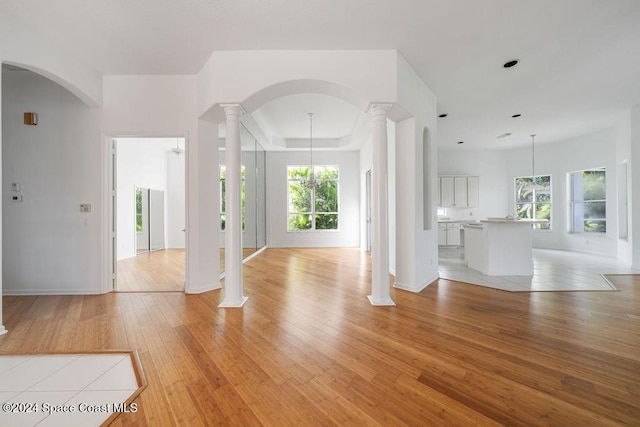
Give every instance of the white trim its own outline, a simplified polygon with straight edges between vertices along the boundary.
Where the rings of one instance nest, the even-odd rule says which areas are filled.
[[[93,290],[81,289],[53,289],[49,290],[39,289],[28,290],[22,289],[4,289],[2,293],[6,296],[26,296],[49,295],[63,295],[67,296],[82,295],[98,295],[105,294],[98,289]]]
[[[102,172],[103,177],[101,189],[103,201],[102,222],[102,240],[101,249],[103,254],[102,259],[102,268],[101,293],[107,293],[115,290],[111,281],[109,266],[116,262],[114,258],[115,252],[111,246],[111,239],[108,232],[113,226],[113,207],[109,195],[109,186],[115,181],[113,165],[111,165],[110,146],[111,141],[118,138],[183,138],[185,142],[185,234],[185,272],[184,293],[200,293],[206,291],[201,288],[194,290],[190,289],[189,267],[191,248],[189,229],[189,211],[191,203],[189,189],[189,166],[190,140],[188,131],[165,132],[163,133],[153,132],[109,132],[102,133]],[[73,291],[77,294],[83,294],[83,292]],[[60,293],[52,293],[53,296]],[[206,290],[212,290],[207,287]]]
[[[415,293],[418,293],[425,289],[428,286],[436,281],[440,278],[438,274],[421,286],[417,288],[411,286],[406,284],[400,283],[396,281],[393,287],[400,290],[407,291]]]

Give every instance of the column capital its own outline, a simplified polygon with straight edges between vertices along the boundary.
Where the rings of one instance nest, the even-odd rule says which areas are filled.
[[[240,116],[246,113],[246,112],[240,103],[227,103],[225,104],[219,104],[221,108],[225,111],[225,114],[228,118],[228,116],[235,115]]]
[[[381,116],[386,118],[387,113],[393,106],[393,104],[389,103],[371,103],[369,106],[369,113],[373,115],[375,117],[379,117]]]

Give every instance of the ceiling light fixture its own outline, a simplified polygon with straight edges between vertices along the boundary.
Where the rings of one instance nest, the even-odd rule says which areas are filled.
[[[444,114],[441,114],[437,117],[441,118],[444,118],[448,116],[448,114],[446,113],[442,113]]]
[[[531,134],[532,154],[532,172],[531,176],[532,180],[531,183],[525,185],[522,189],[526,191],[544,191],[545,187],[539,184],[535,183],[535,154],[534,141],[536,134]]]
[[[310,156],[310,174],[308,180],[304,180],[300,183],[310,189],[316,189],[317,184],[314,172],[313,161],[313,127],[312,123],[313,113],[308,113],[309,117],[309,122],[310,134],[309,138]]]
[[[463,141],[458,141],[457,144],[462,144],[465,142]]]
[[[519,114],[515,114],[510,117],[514,118],[518,118],[521,117],[521,114],[517,113]]]
[[[497,136],[498,139],[504,138],[509,136],[512,134],[509,132],[507,132]]]
[[[505,68],[509,68],[513,67],[519,63],[519,60],[511,60],[503,64],[504,69]]]

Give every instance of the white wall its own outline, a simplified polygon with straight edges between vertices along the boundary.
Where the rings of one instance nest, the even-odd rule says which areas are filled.
[[[435,207],[437,194],[435,190],[437,181],[437,120],[436,116],[437,104],[435,96],[401,55],[397,54],[397,67],[398,101],[390,115],[396,122],[396,233],[396,280],[395,287],[415,292],[420,291],[438,278],[438,256],[436,216],[435,208],[430,213],[425,209],[429,206]],[[425,129],[432,140],[425,144]],[[431,197],[431,203],[424,198]],[[398,114],[400,109],[405,114]]]
[[[184,202],[184,153],[178,155],[170,150],[176,146],[176,138],[117,138],[117,243],[118,247],[117,254],[118,260],[136,256],[135,240],[136,236],[135,223],[135,187],[164,191],[165,213],[164,235],[165,239],[165,248],[184,248],[185,209]],[[184,140],[180,140],[179,145],[184,148]]]
[[[179,136],[187,138],[186,147],[187,188],[186,201],[188,208],[186,246],[186,291],[192,293],[202,292],[220,287],[219,276],[218,207],[217,171],[214,165],[218,164],[218,130],[216,125],[197,119],[197,81],[195,76],[104,76],[103,132],[110,136]]]
[[[509,159],[506,151],[491,150],[493,151],[438,150],[438,175],[470,175],[479,177],[479,199],[480,203],[478,207],[465,209],[459,208],[447,208],[447,216],[453,219],[477,220],[489,217],[502,217],[514,213],[514,207],[510,204],[508,194],[513,191],[513,185],[509,177],[507,166]]]
[[[359,153],[352,151],[320,151],[314,152],[314,165],[336,165],[340,166],[339,197],[339,231],[326,230],[310,232],[306,231],[294,232],[287,232],[287,165],[307,165],[309,161],[309,152],[297,151],[299,152],[269,152],[267,156],[267,199],[268,243],[269,247],[358,247],[360,240],[360,190],[359,167]]]
[[[534,236],[534,247],[542,248],[572,250],[598,253],[613,256],[617,256],[617,205],[616,172],[617,168],[616,155],[617,134],[615,129],[611,128],[552,144],[536,144],[535,175],[552,175],[552,231],[535,231]],[[600,167],[606,167],[606,187],[607,201],[606,205],[607,223],[607,231],[605,235],[594,233],[568,233],[569,218],[567,174],[571,172]],[[531,175],[531,148],[508,151],[508,181],[511,189],[508,193],[510,206],[515,206],[513,184],[515,177]]]
[[[628,200],[630,208],[629,225],[629,237],[632,247],[632,255],[631,260],[634,268],[640,268],[640,106],[634,106],[630,112],[630,130],[629,135],[630,139],[629,144],[630,149],[629,164],[629,179]]]
[[[5,294],[101,293],[103,244],[102,239],[102,218],[101,175],[100,112],[89,108],[70,92],[47,79],[26,71],[3,71],[2,147],[3,239],[3,286]],[[24,126],[22,114],[28,111],[38,113],[38,126]],[[10,201],[12,181],[20,184],[23,202]],[[84,202],[92,205],[91,213],[81,213],[79,208]]]

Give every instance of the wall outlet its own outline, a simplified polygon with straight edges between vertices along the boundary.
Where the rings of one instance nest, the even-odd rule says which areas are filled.
[[[23,200],[23,199],[22,195],[14,195],[10,197],[13,202],[22,202]]]

